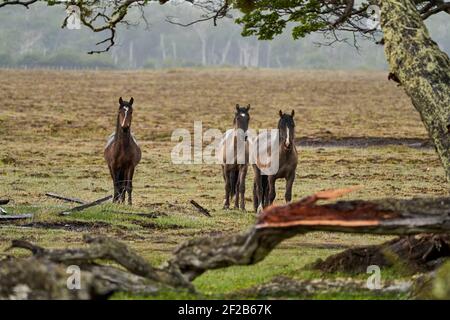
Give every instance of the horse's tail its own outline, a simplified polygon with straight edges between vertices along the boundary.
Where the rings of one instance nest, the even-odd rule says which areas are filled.
[[[235,197],[234,196],[237,192],[237,188],[236,188],[238,180],[238,171],[236,170],[231,170],[229,173],[229,179],[231,188],[230,193],[231,197]]]

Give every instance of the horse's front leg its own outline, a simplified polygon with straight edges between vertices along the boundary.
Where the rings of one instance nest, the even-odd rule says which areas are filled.
[[[113,180],[113,186],[114,190],[113,197],[113,202],[117,202],[116,201],[117,194],[116,181],[115,177],[114,172],[109,164],[108,165],[108,166],[112,180]]]
[[[119,168],[121,169],[117,170],[116,177],[118,192],[118,201],[119,203],[123,203],[125,201],[126,183],[126,172],[123,168]]]
[[[240,186],[240,178],[241,170],[242,170],[240,166],[239,165],[238,170],[237,177],[235,182],[235,186],[233,186],[231,187],[235,189],[235,198],[234,209],[239,209],[239,200],[240,196],[239,192]]]
[[[120,203],[124,204],[123,203],[125,202],[126,190],[126,184],[127,182],[123,179],[121,184],[120,193]]]
[[[254,173],[254,178],[253,197],[253,201],[255,213],[260,213],[258,212],[262,211],[263,205],[262,200],[263,202],[263,194],[262,181],[261,174],[258,168],[254,165],[253,167]]]
[[[128,171],[127,175],[126,176],[126,191],[128,194],[128,205],[132,206],[132,188],[133,190],[132,182],[134,174],[134,167],[131,167]]]
[[[227,210],[228,208],[229,210],[229,201],[231,188],[229,176],[225,166],[222,167],[223,173],[223,175],[225,183],[225,193],[223,209]]]
[[[244,165],[239,172],[239,190],[236,191],[239,192],[240,196],[240,209],[243,211],[245,211],[245,183],[247,171],[248,168],[247,165]]]
[[[116,171],[111,170],[111,174],[113,181],[114,186],[114,190],[113,203],[116,203],[120,201],[120,193],[121,183],[119,180],[120,173],[116,170]]]
[[[291,201],[292,197],[292,189],[295,178],[295,171],[294,173],[287,177],[286,180],[286,184],[285,199],[286,203],[289,203]]]
[[[275,187],[276,177],[274,176],[269,176],[268,179],[269,190],[268,201],[267,205],[271,205],[274,201],[276,197],[276,192]]]
[[[255,212],[257,212],[259,204],[258,193],[258,189],[256,181],[254,179],[253,186],[253,207]]]

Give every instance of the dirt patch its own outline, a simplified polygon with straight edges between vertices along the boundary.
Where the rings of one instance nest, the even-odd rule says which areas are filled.
[[[68,231],[81,232],[91,231],[110,227],[109,223],[101,222],[96,222],[74,221],[69,222],[36,222],[20,225],[23,227],[37,228],[50,229],[55,229]]]
[[[357,137],[329,138],[323,138],[303,137],[297,140],[298,146],[311,147],[340,147],[361,148],[387,146],[394,145],[401,146],[405,146],[418,149],[427,149],[432,148],[432,144],[429,139],[409,138],[381,137]]]

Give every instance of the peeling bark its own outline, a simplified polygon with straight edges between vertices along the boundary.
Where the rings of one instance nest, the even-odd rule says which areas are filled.
[[[390,67],[390,71],[399,81],[407,94],[411,99],[414,106],[420,114],[422,120],[435,147],[446,173],[447,179],[450,183],[450,60],[446,53],[440,50],[438,46],[431,38],[421,17],[411,0],[381,0],[381,24],[384,35],[386,57]]]

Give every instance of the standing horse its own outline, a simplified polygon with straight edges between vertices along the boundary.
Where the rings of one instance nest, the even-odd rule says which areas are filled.
[[[119,102],[119,109],[118,113],[115,133],[110,136],[104,151],[104,156],[109,168],[110,173],[113,180],[114,188],[114,195],[113,202],[119,202],[123,203],[125,200],[125,193],[128,192],[128,204],[132,205],[132,181],[135,168],[140,161],[141,157],[141,151],[134,137],[131,132],[131,126],[134,100],[132,97],[129,102],[123,101],[121,96]]]
[[[251,106],[241,107],[238,103],[236,106],[236,111],[233,123],[234,125],[234,129],[228,130],[224,137],[218,150],[217,156],[222,165],[222,171],[225,184],[225,188],[224,209],[229,209],[230,204],[230,200],[235,195],[235,201],[234,208],[237,209],[245,210],[245,182],[248,166],[248,144],[246,136],[250,119],[249,111]]]
[[[286,181],[285,202],[290,202],[292,197],[292,188],[295,177],[298,158],[298,153],[294,143],[295,135],[294,110],[289,114],[283,113],[280,109],[279,114],[280,118],[278,124],[278,169],[275,174],[265,175],[257,160],[253,167],[255,175],[253,189],[253,198],[254,208],[257,213],[265,207],[272,204],[276,196],[275,183],[277,179],[284,178]]]

